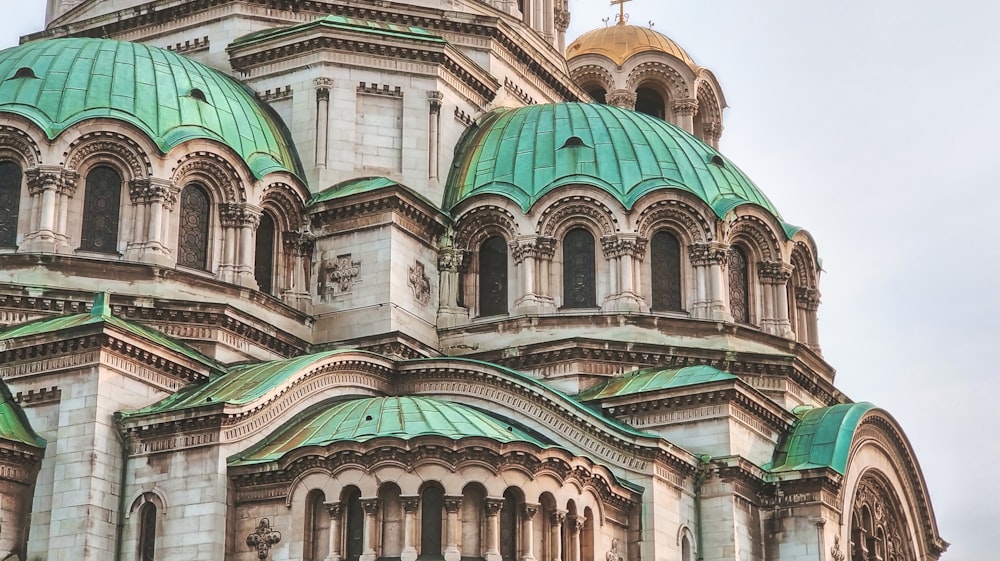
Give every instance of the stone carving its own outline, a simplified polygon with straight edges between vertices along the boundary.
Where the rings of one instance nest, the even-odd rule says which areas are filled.
[[[425,305],[429,303],[431,295],[431,288],[430,279],[425,272],[425,266],[419,260],[415,260],[414,265],[409,267],[408,274],[408,284],[413,291],[414,299],[421,305]]]
[[[40,164],[41,159],[40,151],[34,141],[27,135],[23,132],[12,127],[4,126],[0,126],[0,149],[6,149],[14,152],[23,159],[26,167],[33,167]]]
[[[624,558],[622,554],[619,549],[619,542],[618,538],[612,539],[610,550],[605,554],[606,561],[624,561]]]
[[[547,237],[554,237],[557,229],[568,221],[582,218],[586,218],[599,227],[602,236],[614,235],[617,230],[617,221],[609,208],[597,200],[587,197],[569,197],[553,204],[545,210],[539,221],[538,232]]]
[[[245,188],[238,178],[239,176],[229,164],[217,156],[207,152],[193,152],[180,160],[172,178],[178,184],[184,184],[197,178],[201,179],[208,187],[212,187],[222,192],[226,202],[233,203],[246,200]]]
[[[139,145],[126,136],[110,133],[92,133],[83,136],[72,144],[66,154],[66,167],[72,169],[79,169],[81,164],[95,154],[101,157],[114,156],[118,161],[126,166],[132,178],[147,177],[151,175],[151,165],[147,156]]]
[[[606,93],[606,102],[609,105],[626,109],[634,110],[637,99],[637,94],[632,91],[624,89],[619,89]]]
[[[357,282],[360,273],[361,261],[352,259],[352,254],[344,254],[333,259],[324,261],[322,267],[323,272],[320,281],[320,289],[321,297],[326,301],[336,296],[350,292],[353,285]]]
[[[633,69],[626,81],[626,89],[634,91],[640,84],[652,80],[666,86],[675,93],[672,97],[680,99],[689,97],[689,91],[687,83],[679,72],[667,63],[651,61],[640,64]]]
[[[831,559],[834,561],[844,561],[846,556],[844,552],[840,549],[840,535],[838,534],[834,536],[834,544],[830,550]]]
[[[280,532],[272,529],[268,518],[262,518],[259,523],[255,531],[247,536],[246,541],[248,546],[257,550],[259,559],[266,559],[270,550],[271,546],[280,542],[281,536]]]

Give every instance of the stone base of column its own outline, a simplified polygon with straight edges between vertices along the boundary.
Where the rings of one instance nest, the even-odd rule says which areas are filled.
[[[341,561],[341,558],[339,554],[335,554],[331,553],[331,554],[327,556],[324,560],[325,561]]]
[[[630,292],[622,292],[607,297],[602,307],[602,311],[611,312],[638,312],[642,311],[646,308],[645,303],[641,296]]]
[[[418,554],[416,548],[411,546],[412,547],[405,547],[402,551],[400,555],[400,561],[416,561]]]
[[[437,314],[437,323],[439,328],[445,328],[468,324],[470,320],[468,308],[459,307],[440,307]]]
[[[18,251],[24,253],[69,253],[69,248],[68,239],[64,236],[55,233],[51,231],[38,231],[26,235],[19,247]]]
[[[377,561],[377,554],[373,551],[372,551],[361,554],[359,557],[359,561]]]
[[[489,550],[485,552],[484,557],[485,561],[502,561],[501,554],[496,550]]]
[[[309,292],[289,291],[282,291],[282,299],[285,304],[305,313],[312,313],[312,296]]]
[[[239,271],[236,276],[233,282],[237,285],[255,290],[259,290],[259,286],[252,272],[244,271]]]
[[[722,302],[716,301],[708,304],[707,307],[708,319],[733,323],[734,319],[728,307]]]
[[[537,561],[535,557],[531,554],[527,554],[522,556],[520,561]]]
[[[516,314],[527,314],[531,315],[553,313],[557,310],[551,297],[534,294],[529,294],[522,297],[515,302],[512,312]]]
[[[458,545],[449,545],[444,549],[443,556],[445,561],[461,561],[461,553],[457,546]],[[361,561],[366,561],[362,559]]]

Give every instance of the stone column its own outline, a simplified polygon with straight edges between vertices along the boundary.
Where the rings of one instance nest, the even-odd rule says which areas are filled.
[[[555,9],[554,18],[554,25],[557,31],[557,38],[556,46],[560,53],[565,53],[566,47],[566,32],[569,26],[571,19],[571,15],[565,0],[561,0],[558,7]]]
[[[440,172],[439,167],[440,160],[439,145],[439,140],[440,114],[442,105],[443,93],[436,91],[431,91],[427,94],[430,107],[429,116],[428,150],[429,154],[428,171],[428,179],[435,180],[439,179]]]
[[[539,505],[535,504],[524,504],[521,513],[522,527],[521,537],[522,541],[522,556],[520,561],[536,561],[533,552],[534,535],[533,528],[533,519],[538,510]]]
[[[697,99],[690,98],[677,100],[673,102],[672,109],[676,118],[676,125],[690,133],[695,135],[693,117],[697,111],[698,105]]]
[[[375,548],[378,538],[378,532],[377,515],[379,504],[378,498],[361,499],[362,507],[364,511],[363,552],[359,557],[359,561],[374,561],[378,558]]]
[[[415,547],[416,539],[416,515],[419,505],[419,496],[403,496],[400,497],[404,513],[404,538],[403,548],[400,557],[400,561],[417,561],[418,553]]]
[[[255,242],[256,230],[260,222],[262,208],[244,203],[240,207],[238,217],[239,243],[238,261],[236,267],[236,283],[257,290],[258,286],[254,275],[255,263]]]
[[[316,78],[314,81],[316,92],[317,108],[315,129],[316,133],[316,146],[315,163],[318,168],[326,168],[328,163],[329,121],[330,89],[335,82],[329,78]]]
[[[280,287],[283,301],[287,304],[301,311],[307,312],[311,311],[311,296],[309,290],[309,279],[310,259],[314,246],[314,239],[309,229],[305,227],[298,231],[286,231],[282,233],[282,244],[287,259],[280,262],[275,263],[276,268],[283,270],[290,266],[289,274],[279,275],[287,280],[288,285]]]
[[[715,149],[718,149],[723,127],[720,122],[712,122],[703,124],[704,141]]]
[[[807,288],[804,299],[806,306],[806,322],[808,333],[808,338],[807,343],[815,352],[820,353],[821,349],[819,341],[818,328],[818,308],[820,304],[821,298],[819,290],[815,288]]]
[[[134,206],[134,218],[133,239],[125,257],[167,265],[169,261],[170,250],[165,238],[169,221],[164,219],[165,212],[173,209],[179,194],[179,189],[172,181],[155,178],[144,178],[131,181],[129,186],[130,198]]]
[[[566,556],[566,561],[581,561],[582,557],[580,535],[586,518],[581,515],[567,515],[567,521],[569,534],[568,549]]]
[[[693,318],[721,321],[732,321],[732,316],[728,306],[728,285],[724,275],[728,246],[713,242],[698,242],[688,246],[690,262],[695,269],[696,279],[698,283],[696,299],[692,306],[691,314]]]
[[[78,177],[76,173],[58,166],[39,166],[25,171],[29,195],[33,198],[33,214],[30,219],[31,231],[27,233],[21,246],[21,251],[30,252],[49,252],[68,251],[68,237],[66,230],[67,203],[60,204],[61,199],[69,199],[75,193]]]
[[[486,550],[484,556],[485,561],[501,561],[501,556],[499,548],[500,528],[500,518],[499,514],[502,509],[504,502],[502,498],[487,498],[485,502],[485,511],[487,516],[486,525]]]
[[[617,89],[607,93],[606,96],[606,104],[630,110],[634,110],[636,105],[637,97],[636,93],[625,89]]]
[[[439,296],[438,325],[450,327],[461,324],[467,323],[469,319],[469,307],[459,307],[459,292],[461,288],[461,274],[467,267],[468,251],[454,247],[453,231],[449,228],[438,240],[438,268],[440,281]]]
[[[536,314],[554,310],[554,303],[548,291],[548,277],[549,269],[548,264],[554,255],[554,239],[538,236],[521,236],[510,244],[513,259],[518,271],[520,283],[519,293],[514,304],[515,311],[519,313]]]
[[[761,321],[761,326],[764,331],[783,337],[794,338],[789,317],[789,310],[787,292],[787,284],[791,277],[793,266],[778,261],[758,262],[758,276],[763,289],[764,308]]]
[[[557,510],[551,513],[550,545],[551,545],[550,557],[551,561],[562,561],[562,528],[566,518],[566,511]]]
[[[344,506],[341,502],[326,503],[330,519],[330,525],[328,555],[324,561],[341,561],[341,522]]]
[[[617,311],[630,312],[639,311],[645,308],[645,302],[641,295],[639,280],[636,276],[636,263],[641,262],[645,255],[647,240],[635,234],[620,234],[613,236],[606,236],[601,239],[604,255],[611,263],[610,293],[602,306],[607,311]]]
[[[461,552],[458,545],[461,534],[461,525],[459,517],[459,513],[462,502],[462,496],[447,496],[443,499],[446,512],[446,544],[443,552],[445,561],[460,561],[461,557]]]

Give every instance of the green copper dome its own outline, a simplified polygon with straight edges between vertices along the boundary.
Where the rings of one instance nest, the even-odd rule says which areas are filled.
[[[544,448],[550,444],[505,421],[464,405],[427,397],[394,396],[355,399],[330,405],[326,404],[312,408],[247,452],[229,461],[230,465],[250,464],[277,460],[287,452],[307,446],[323,446],[340,441],[363,442],[376,438],[390,437],[407,440],[425,436],[437,436],[455,440],[470,437],[486,438],[500,443],[525,442]]]
[[[631,208],[640,197],[656,189],[673,188],[692,193],[709,205],[720,218],[740,204],[751,203],[762,207],[780,219],[780,215],[771,203],[737,167],[717,151],[676,126],[647,115],[602,104],[561,103],[529,106],[516,109],[498,109],[486,114],[466,132],[458,147],[455,164],[448,182],[446,204],[450,209],[467,198],[484,193],[500,194],[514,201],[526,212],[545,194],[558,187],[571,184],[584,184],[601,188],[614,196],[627,208]]]
[[[872,403],[860,402],[808,409],[797,413],[799,420],[790,434],[786,436],[775,451],[775,455],[772,463],[763,467],[772,472],[780,472],[828,467],[841,474],[845,474],[855,432],[864,416],[876,408]]]
[[[33,120],[51,140],[76,123],[92,118],[114,118],[128,123],[144,131],[164,153],[186,141],[198,138],[215,140],[226,145],[240,155],[257,178],[274,171],[287,171],[301,176],[301,166],[287,131],[280,119],[254,97],[253,92],[235,80],[215,70],[169,51],[140,44],[103,39],[71,38],[32,42],[0,51],[0,112],[14,113]]]

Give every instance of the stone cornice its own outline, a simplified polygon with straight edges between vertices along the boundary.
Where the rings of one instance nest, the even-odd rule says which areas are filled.
[[[321,203],[309,210],[312,228],[318,237],[346,232],[367,227],[379,226],[393,221],[419,239],[426,240],[435,240],[444,232],[449,220],[439,209],[400,187],[388,187],[376,191],[354,195]],[[384,215],[381,220],[372,220],[380,215]]]

